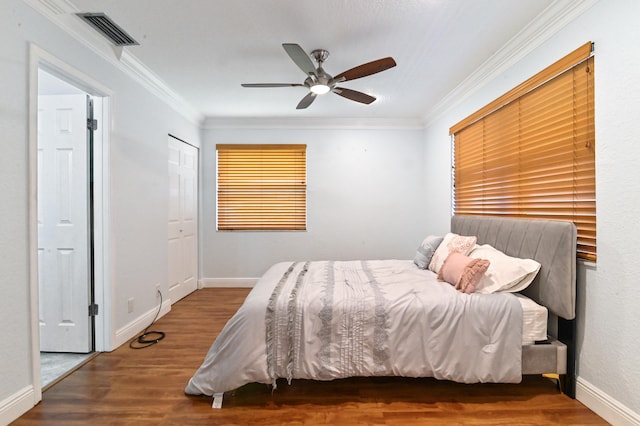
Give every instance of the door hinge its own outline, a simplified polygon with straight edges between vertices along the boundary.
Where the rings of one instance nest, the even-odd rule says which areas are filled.
[[[91,118],[87,119],[87,127],[89,130],[96,131],[98,128],[98,123],[97,119],[89,119]]]
[[[97,304],[92,304],[90,305],[89,306],[89,315],[90,317],[94,317],[98,315],[99,311],[99,305]]]

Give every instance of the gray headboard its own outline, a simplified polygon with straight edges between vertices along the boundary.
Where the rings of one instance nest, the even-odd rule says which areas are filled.
[[[549,309],[553,313],[568,320],[575,319],[576,271],[576,244],[577,232],[574,223],[564,221],[517,219],[483,216],[457,216],[451,218],[451,232],[461,235],[476,236],[478,244],[489,244],[510,256],[535,259],[541,264],[541,268],[535,280],[523,293]]]

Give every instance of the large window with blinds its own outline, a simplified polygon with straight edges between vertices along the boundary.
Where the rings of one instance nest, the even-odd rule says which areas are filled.
[[[454,139],[453,148],[453,214],[570,220],[576,224],[578,232],[577,257],[596,261],[595,146],[594,117],[594,65],[591,42],[578,49],[451,128]]]
[[[216,148],[217,156],[217,229],[223,231],[271,231],[306,230],[306,145],[302,144],[257,144],[218,144]]]

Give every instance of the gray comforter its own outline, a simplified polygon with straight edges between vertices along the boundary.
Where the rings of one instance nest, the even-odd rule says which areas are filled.
[[[516,383],[521,381],[522,307],[512,294],[462,294],[446,283],[438,282],[433,272],[419,269],[409,260],[380,260],[382,261],[285,262],[274,265],[258,282],[236,314],[231,318],[211,347],[202,364],[188,383],[185,393],[210,395],[232,390],[252,381],[276,385],[277,378],[327,380],[356,376],[380,376],[431,377],[467,383],[484,382]]]

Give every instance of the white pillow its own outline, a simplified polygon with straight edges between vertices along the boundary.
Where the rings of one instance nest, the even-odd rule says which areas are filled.
[[[476,244],[477,238],[474,236],[462,236],[452,233],[447,233],[431,258],[428,269],[437,274],[440,270],[444,262],[453,251],[467,256],[472,249],[473,249]]]
[[[540,268],[541,264],[532,259],[523,259],[509,256],[502,252],[487,244],[482,245],[476,245],[469,254],[469,257],[489,260],[490,265],[484,275],[476,286],[476,292],[487,294],[497,292],[518,292],[524,289],[532,283]]]

